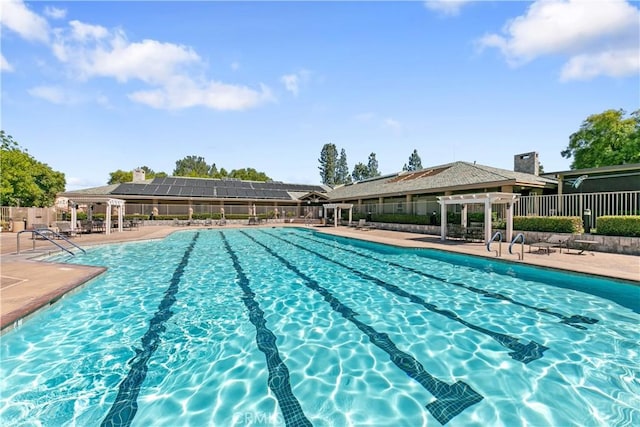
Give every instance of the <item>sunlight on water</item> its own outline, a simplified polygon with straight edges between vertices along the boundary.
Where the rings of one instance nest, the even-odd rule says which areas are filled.
[[[109,266],[105,274],[1,338],[0,421],[3,425],[97,425],[129,418],[132,425],[253,426],[290,425],[343,426],[350,425],[401,426],[434,425],[550,426],[640,426],[639,313],[610,300],[574,289],[592,286],[590,279],[547,271],[535,272],[493,262],[464,261],[458,256],[419,250],[403,250],[319,235],[311,230],[275,229],[183,231],[161,240],[100,247],[66,262]],[[620,286],[628,299],[640,297],[639,287],[605,281],[608,286]]]

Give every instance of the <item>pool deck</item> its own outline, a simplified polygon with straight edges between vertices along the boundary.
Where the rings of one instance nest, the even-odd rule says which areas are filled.
[[[31,240],[30,233],[23,233],[20,238],[21,253],[17,254],[17,234],[2,232],[0,236],[0,328],[4,333],[19,324],[21,320],[54,303],[67,293],[79,287],[104,272],[105,268],[36,261],[37,257],[58,252],[57,248],[49,242],[41,240]],[[640,257],[587,251],[581,254],[575,249],[557,249],[549,254],[537,252],[529,253],[529,245],[524,246],[524,260],[518,260],[517,254],[508,254],[508,244],[503,243],[501,259],[514,262],[632,281],[640,283]],[[404,247],[437,249],[464,254],[495,258],[495,252],[488,252],[484,244],[451,240],[442,242],[438,236],[372,229],[361,230],[350,227],[314,227],[318,232]],[[74,237],[72,241],[83,247],[140,240],[161,239],[174,232],[187,229],[187,227],[159,226],[148,226],[109,235],[101,234],[91,234]],[[286,224],[267,224],[249,227],[297,226]],[[229,225],[219,229],[238,228]],[[518,253],[521,246],[516,244]]]

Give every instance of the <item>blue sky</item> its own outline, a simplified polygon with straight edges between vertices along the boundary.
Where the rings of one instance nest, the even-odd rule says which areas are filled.
[[[425,167],[463,160],[512,170],[514,154],[537,151],[546,171],[567,170],[571,161],[560,156],[571,135],[589,115],[620,108],[629,112],[640,108],[640,13],[637,2],[618,0],[554,0],[523,2],[484,1],[400,2],[31,2],[1,1],[2,128],[34,156],[67,176],[67,190],[104,185],[112,171],[144,166],[171,174],[177,160],[193,154],[228,170],[252,167],[279,181],[319,184],[318,159],[322,146],[329,142],[346,151],[350,169],[375,151],[382,174],[399,171],[416,148]]]

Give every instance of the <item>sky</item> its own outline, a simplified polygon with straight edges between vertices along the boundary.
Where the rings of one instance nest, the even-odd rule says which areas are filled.
[[[163,1],[61,2],[1,0],[0,5],[1,124],[3,129],[36,159],[65,174],[68,191],[107,184],[110,172],[144,166],[171,174],[178,160],[195,155],[228,170],[252,167],[275,180],[293,183],[320,184],[319,159],[323,144],[332,143],[345,150],[350,170],[374,152],[383,175],[400,171],[416,148],[425,168],[462,160],[512,170],[514,155],[536,151],[546,172],[568,170],[571,162],[560,154],[586,118],[612,108],[630,112],[640,108],[640,3],[621,0],[453,1],[406,1],[402,2],[214,1],[174,2]]]

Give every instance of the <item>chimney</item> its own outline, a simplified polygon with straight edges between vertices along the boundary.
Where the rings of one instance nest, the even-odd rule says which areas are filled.
[[[133,170],[133,178],[132,182],[140,182],[145,181],[145,171],[142,169],[138,168]]]
[[[514,156],[514,171],[519,172],[537,175],[538,177],[539,173],[539,160],[537,152],[530,152],[528,153],[518,154]]]

